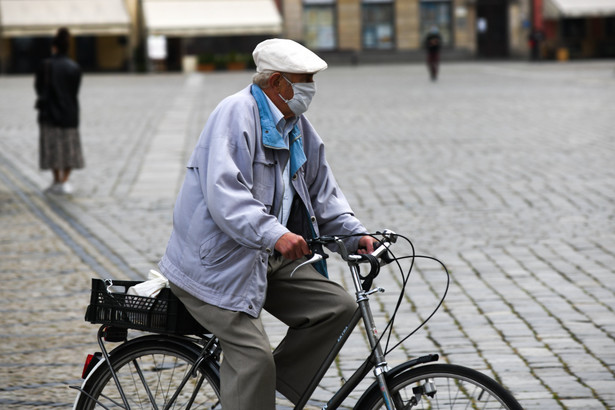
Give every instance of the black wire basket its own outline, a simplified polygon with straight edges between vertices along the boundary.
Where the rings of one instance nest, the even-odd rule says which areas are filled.
[[[105,324],[116,327],[135,329],[156,333],[177,334],[190,334],[199,335],[208,333],[190,314],[180,300],[173,294],[169,288],[162,288],[156,298],[146,297],[126,294],[129,288],[140,283],[139,281],[124,281],[93,279],[90,303],[86,311],[85,320],[94,324]]]

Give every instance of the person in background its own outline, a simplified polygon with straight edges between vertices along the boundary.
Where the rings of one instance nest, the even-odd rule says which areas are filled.
[[[533,28],[528,37],[528,41],[530,50],[530,61],[540,61],[540,54],[541,44],[544,39],[544,34],[541,30],[534,29]]]
[[[45,170],[51,170],[53,175],[53,182],[46,192],[57,194],[72,194],[73,189],[68,180],[72,170],[83,168],[84,164],[79,131],[79,105],[78,96],[82,76],[81,67],[67,56],[70,43],[70,34],[67,28],[60,28],[52,41],[52,54],[51,58],[44,60],[37,70],[35,80],[35,88],[37,96],[38,121],[40,130],[40,169]]]
[[[308,264],[296,270],[310,252],[306,240],[316,235],[347,235],[345,242],[350,251],[373,252],[373,240],[354,214],[336,182],[326,158],[323,141],[303,113],[307,110],[316,91],[313,75],[327,68],[325,61],[300,44],[288,39],[270,39],[258,44],[253,53],[257,69],[252,84],[223,100],[211,114],[188,162],[186,175],[173,212],[173,230],[159,267],[170,283],[171,289],[198,321],[218,337],[224,354],[221,366],[221,403],[225,410],[274,410],[276,388],[295,404],[357,308],[354,298],[339,284],[327,278],[326,267]],[[289,327],[286,336],[273,353],[260,316],[263,308]]]
[[[437,81],[439,66],[441,43],[442,40],[438,29],[436,26],[432,26],[426,37],[425,42],[425,46],[427,53],[427,63],[430,75],[431,81]]]

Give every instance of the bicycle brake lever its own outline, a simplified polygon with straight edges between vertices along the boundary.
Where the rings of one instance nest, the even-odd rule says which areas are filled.
[[[314,253],[312,257],[306,261],[297,266],[291,273],[290,276],[292,277],[295,272],[296,271],[300,268],[308,264],[310,264],[318,262],[324,259],[323,255],[322,255],[318,253]]]

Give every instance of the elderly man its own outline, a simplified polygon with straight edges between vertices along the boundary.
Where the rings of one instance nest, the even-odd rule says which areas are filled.
[[[356,308],[356,303],[343,287],[327,278],[325,266],[307,265],[290,274],[310,253],[305,239],[317,235],[356,235],[346,239],[349,249],[373,252],[373,241],[352,211],[336,182],[324,154],[323,142],[303,113],[307,110],[315,91],[314,74],[325,69],[328,65],[314,53],[297,43],[287,39],[270,39],[259,44],[252,53],[258,69],[251,85],[222,101],[210,116],[188,163],[186,176],[175,205],[173,231],[165,254],[158,265],[171,283],[171,289],[184,303],[195,318],[219,338],[224,354],[221,369],[221,394],[223,409],[275,409],[275,388],[296,403]],[[273,353],[260,317],[263,308],[290,327],[286,337]]]

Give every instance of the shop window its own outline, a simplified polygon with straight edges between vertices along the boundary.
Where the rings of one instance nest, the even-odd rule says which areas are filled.
[[[304,36],[305,45],[309,48],[315,50],[331,50],[336,48],[337,44],[337,35],[335,27],[335,2],[332,0],[304,0],[303,18]]]
[[[599,49],[599,56],[604,57],[608,57],[610,58],[615,57],[615,17],[609,17],[604,19],[604,36],[600,42]]]
[[[561,36],[563,44],[562,45],[567,49],[570,58],[581,58],[588,57],[587,53],[584,49],[584,43],[586,39],[588,30],[587,27],[586,20],[582,18],[575,18],[571,19],[561,19]]]
[[[425,39],[430,30],[437,28],[441,37],[443,46],[445,47],[453,45],[452,33],[452,10],[451,1],[433,0],[423,0],[420,4],[420,27],[422,39]]]
[[[84,71],[98,71],[100,68],[98,64],[98,53],[97,40],[95,36],[77,36],[75,39],[76,53],[75,58],[76,60]]]
[[[362,37],[364,49],[390,49],[394,48],[394,33],[394,9],[392,1],[380,0],[364,0],[362,6]]]
[[[42,60],[51,56],[51,49],[52,37],[17,37],[10,39],[11,48],[12,52],[10,56],[9,71],[15,73],[31,73],[36,71]]]
[[[615,17],[608,17],[604,19],[604,26],[605,36],[608,37],[615,37]]]
[[[561,19],[562,27],[562,35],[564,38],[575,39],[583,39],[586,35],[586,20],[581,18],[575,18],[571,19]]]

